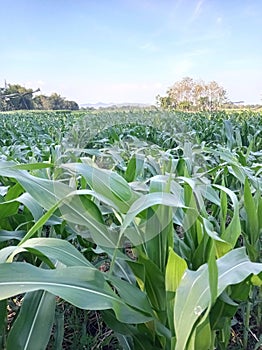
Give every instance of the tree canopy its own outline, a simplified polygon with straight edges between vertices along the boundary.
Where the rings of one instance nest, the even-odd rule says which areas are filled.
[[[51,94],[51,96],[39,95],[33,97],[33,94],[40,91],[40,89],[35,90],[26,88],[18,84],[8,84],[2,88],[0,86],[0,111],[21,110],[25,109],[30,110],[34,109],[43,110],[78,110],[79,108],[78,104],[74,101],[69,101],[62,97],[56,93]]]
[[[161,97],[159,94],[157,97],[157,102],[159,106],[165,109],[173,108],[183,110],[215,110],[221,107],[227,100],[226,91],[223,87],[219,86],[217,82],[213,81],[206,83],[202,80],[196,81],[189,77],[185,77],[180,81],[177,82],[167,90],[167,96]]]

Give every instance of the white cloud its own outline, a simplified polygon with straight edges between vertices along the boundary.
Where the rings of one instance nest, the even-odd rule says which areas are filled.
[[[203,11],[203,8],[204,0],[198,0],[196,5],[191,19],[192,21],[198,18]]]

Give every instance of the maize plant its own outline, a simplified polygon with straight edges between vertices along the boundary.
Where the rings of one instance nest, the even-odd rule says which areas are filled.
[[[3,349],[51,349],[55,339],[56,348],[62,349],[63,337],[67,336],[64,321],[66,314],[62,309],[58,321],[58,309],[62,302],[86,311],[96,310],[117,340],[116,349],[169,349],[173,350],[226,349],[259,349],[262,343],[261,332],[261,309],[262,259],[261,255],[262,209],[262,161],[261,142],[262,122],[261,115],[243,112],[231,114],[220,112],[213,114],[140,111],[91,112],[87,115],[82,112],[22,113],[0,114],[0,163],[0,341]],[[83,342],[79,349],[88,344]]]

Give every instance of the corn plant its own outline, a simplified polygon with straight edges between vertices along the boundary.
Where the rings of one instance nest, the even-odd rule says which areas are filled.
[[[177,210],[184,211],[184,221],[196,210],[194,201],[189,200],[190,207],[173,193],[171,180],[165,181],[160,177],[151,180],[148,194],[142,196],[133,190],[124,179],[115,173],[108,172],[84,163],[66,164],[62,166],[76,175],[83,176],[89,188],[78,190],[60,182],[34,177],[24,170],[25,166],[21,166],[7,162],[2,162],[0,172],[1,176],[15,178],[26,191],[46,212],[28,231],[17,246],[10,245],[2,249],[0,254],[2,277],[1,299],[5,299],[14,295],[27,292],[28,306],[45,314],[47,309],[51,310],[44,342],[47,342],[54,313],[54,300],[49,294],[57,295],[78,307],[89,309],[104,310],[105,320],[111,319],[110,326],[128,339],[131,330],[129,324],[137,324],[137,337],[132,337],[133,347],[139,348],[144,331],[148,332],[147,341],[152,347],[181,349],[190,346],[196,347],[201,338],[202,321],[208,329],[210,344],[215,342],[210,323],[206,321],[210,309],[220,295],[229,285],[240,283],[252,274],[258,274],[262,269],[261,264],[249,262],[242,249],[231,251],[236,239],[230,242],[231,234],[226,235],[222,239],[211,232],[205,218],[199,214],[197,227],[203,238],[198,238],[199,243],[205,245],[200,250],[203,257],[203,249],[208,248],[196,271],[187,268],[188,262],[173,250],[174,242],[173,215],[182,216]],[[110,274],[104,274],[94,267],[72,246],[67,242],[56,238],[32,238],[54,213],[74,226],[83,226],[78,232],[82,237],[90,239],[107,252],[111,259]],[[22,337],[15,337],[16,324],[20,333],[23,322],[23,312],[28,313],[27,302],[25,302],[7,343],[8,347],[12,348],[16,339],[23,342]],[[108,228],[103,220],[100,204],[112,208],[119,223],[119,231],[116,224]],[[136,243],[135,258],[119,256],[118,249],[124,240]],[[29,341],[35,344],[36,328],[32,331],[32,323],[24,338],[26,348]],[[216,249],[220,248],[221,244],[227,246],[225,255],[216,261]],[[20,262],[19,257],[28,251],[31,256],[28,262]],[[199,290],[198,294],[187,286],[194,285],[195,279]],[[125,331],[118,331],[119,323],[124,325]],[[120,275],[114,272],[117,266],[122,271]],[[38,257],[39,263],[33,262],[33,256]],[[19,201],[19,197],[6,202]],[[131,269],[124,269],[126,262]],[[31,322],[37,327],[36,319]],[[115,313],[106,311],[111,308]],[[176,265],[180,266],[178,274]],[[172,215],[172,208],[176,209]]]
[[[12,150],[12,130],[2,138],[0,169],[0,300],[0,338],[4,348],[11,349],[47,348],[54,321],[59,324],[56,312],[57,297],[79,308],[90,310],[99,310],[104,320],[115,333],[122,349],[228,349],[232,331],[231,322],[241,316],[243,320],[243,347],[247,348],[250,335],[254,338],[254,348],[259,346],[259,330],[261,318],[261,214],[261,155],[258,150],[261,120],[251,115],[215,115],[162,113],[155,111],[150,113],[104,113],[99,120],[97,112],[87,116],[55,115],[50,127],[38,116],[35,130],[33,121],[25,116],[23,120],[31,122],[28,133],[33,131],[35,140],[40,140],[40,134],[47,135],[34,149],[17,126],[15,138],[23,137],[24,146]],[[10,331],[6,332],[7,308],[10,298],[17,296],[23,303]],[[250,316],[255,319],[256,331],[251,331]],[[54,130],[58,119],[61,124],[61,135]],[[255,128],[249,127],[247,120],[252,120]],[[71,134],[66,125],[72,125]],[[19,125],[19,117],[14,120]]]

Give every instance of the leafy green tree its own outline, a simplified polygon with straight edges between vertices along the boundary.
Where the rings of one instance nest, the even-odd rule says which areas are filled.
[[[18,84],[8,84],[7,87],[2,89],[1,100],[4,100],[5,102],[3,105],[3,109],[10,110],[29,109],[33,109],[34,105],[32,100],[34,91],[32,89],[28,89]],[[35,91],[39,91],[39,88],[38,90]]]
[[[185,110],[187,111],[193,108],[190,107],[192,107],[192,103],[190,101],[186,100],[184,101],[182,101],[178,103],[178,109]]]
[[[79,108],[78,104],[74,101],[69,101],[62,97],[58,94],[57,93],[53,93],[50,97],[43,95],[36,96],[33,100],[35,108],[35,109],[46,110],[78,110]]]
[[[65,109],[64,108],[65,100],[66,99],[60,96],[60,95],[56,93],[52,93],[50,97],[49,96],[50,109],[57,110]]]
[[[64,110],[68,109],[71,110],[75,110],[79,109],[79,107],[77,103],[73,101],[68,101],[63,97],[56,93],[53,93],[48,99],[50,109],[55,110]]]
[[[161,97],[160,95],[157,95],[156,99],[157,101],[157,105],[162,108],[165,109],[169,109],[175,107],[176,107],[176,106],[172,104],[172,101],[170,97],[168,96]]]
[[[72,110],[79,110],[79,108],[78,104],[74,101],[70,101],[66,100],[65,103],[65,109]]]
[[[34,109],[43,110],[48,110],[52,108],[50,108],[49,97],[41,94],[41,95],[36,96],[33,100],[34,105]]]
[[[34,97],[33,96],[34,93],[40,91],[40,89],[35,90],[26,88],[18,84],[9,84],[4,87],[0,89],[0,111],[17,110],[27,109],[30,110],[34,109],[41,110],[78,110],[79,108],[78,104],[74,101],[69,101],[62,97],[56,93],[51,94],[51,96],[47,96],[42,94]]]

